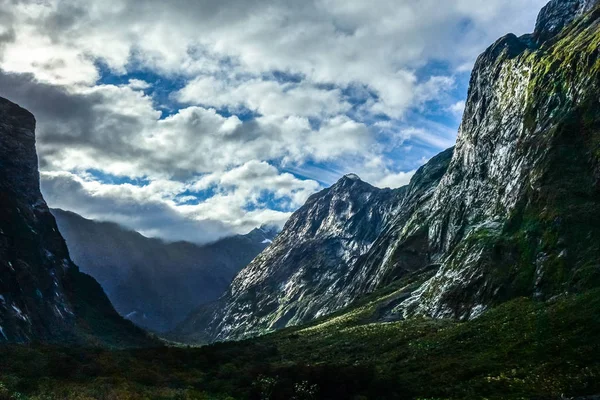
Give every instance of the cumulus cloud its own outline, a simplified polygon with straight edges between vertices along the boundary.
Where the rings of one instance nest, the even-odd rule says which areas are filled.
[[[195,181],[185,182],[158,179],[141,185],[127,183],[113,184],[99,182],[92,176],[61,172],[41,172],[42,189],[48,202],[53,206],[70,210],[98,220],[119,221],[122,225],[150,236],[157,236],[173,241],[183,240],[204,243],[235,234],[247,232],[257,226],[269,224],[281,227],[290,214],[290,210],[297,208],[320,187],[317,182],[300,180],[289,174],[280,174],[278,170],[265,162],[252,161],[240,167],[220,173],[215,173]],[[263,204],[262,196],[265,192],[271,194],[277,199],[285,199],[287,203],[282,208],[289,211],[271,210]],[[186,193],[198,193],[212,188],[216,190],[215,194],[203,201],[198,201],[196,196],[180,197]],[[188,205],[189,199],[196,200]]]
[[[450,106],[448,109],[453,115],[459,118],[463,115],[465,108],[466,104],[465,100],[460,100]]]
[[[152,84],[149,83],[143,80],[137,79],[129,79],[129,81],[128,85],[131,89],[136,90],[143,90],[148,89],[152,87]]]
[[[35,73],[42,80],[63,83],[92,83],[99,77],[93,62],[100,60],[115,72],[123,72],[137,63],[170,74],[194,75],[200,73],[210,73],[228,76],[235,73],[260,75],[273,70],[298,72],[312,82],[333,83],[343,86],[353,82],[364,83],[376,92],[382,109],[389,108],[397,112],[409,106],[416,96],[421,82],[413,71],[431,60],[445,60],[456,67],[472,60],[483,47],[508,31],[524,32],[531,29],[534,16],[546,0],[492,0],[483,4],[474,0],[454,0],[441,3],[434,0],[379,0],[372,2],[357,0],[315,0],[303,2],[270,0],[205,0],[201,1],[181,0],[166,2],[157,0],[59,1],[32,2],[4,0],[5,6],[13,10],[13,25],[18,27],[16,40],[5,49],[3,67],[10,71]]]
[[[375,182],[376,186],[387,188],[398,188],[407,185],[411,179],[414,175],[416,171],[405,172],[393,173],[384,177],[380,181]]]
[[[230,82],[219,80],[211,76],[203,76],[193,80],[177,94],[178,100],[184,103],[200,105],[201,104],[219,108],[228,107],[234,110],[244,108],[254,111],[263,115],[278,116],[328,117],[347,112],[351,107],[349,103],[342,98],[340,89],[320,89],[307,84],[280,83],[273,81],[252,79],[246,81]]]
[[[453,0],[442,2],[435,0],[312,0],[299,2],[288,0],[53,0],[0,0],[0,94],[30,109],[38,120],[38,146],[44,191],[51,205],[67,208],[89,217],[113,220],[152,235],[168,238],[206,241],[265,223],[281,224],[309,195],[350,171],[377,185],[396,187],[406,183],[419,161],[453,144],[457,129],[430,118],[431,107],[457,116],[465,104],[456,91],[478,53],[505,32],[523,33],[531,30],[537,12],[546,0]]]

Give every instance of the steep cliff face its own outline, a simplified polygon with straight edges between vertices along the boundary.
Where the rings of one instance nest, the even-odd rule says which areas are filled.
[[[66,241],[73,261],[86,273],[98,280],[119,313],[140,326],[160,333],[172,329],[192,311],[201,305],[215,301],[224,293],[237,273],[269,245],[276,234],[274,230],[256,229],[246,235],[235,236],[202,246],[187,242],[166,243],[158,239],[148,238],[113,223],[88,220],[74,213],[60,210],[51,210]]]
[[[358,258],[368,251],[401,199],[404,190],[378,189],[362,181],[355,175],[347,175],[330,188],[311,197],[303,207],[291,217],[281,233],[267,250],[260,255],[235,278],[227,294],[225,305],[215,319],[216,339],[248,336],[308,321],[344,306],[353,300],[344,287],[345,278]]]
[[[598,1],[562,1],[554,0],[541,12],[534,35],[520,38],[510,35],[500,40],[479,57],[472,76],[467,104],[453,160],[434,196],[427,223],[431,259],[443,264],[438,274],[418,290],[399,308],[407,315],[424,314],[436,317],[473,318],[489,307],[516,296],[532,296],[544,300],[561,293],[597,285],[600,281],[600,107],[598,95],[600,84],[600,12],[597,7]]]
[[[435,262],[430,255],[427,219],[430,211],[432,199],[441,180],[447,170],[453,155],[454,147],[439,154],[418,170],[408,186],[403,189],[405,194],[395,216],[391,219],[368,252],[361,257],[354,265],[353,274],[348,277],[347,283],[354,298],[383,286],[408,273],[412,273],[421,269],[429,267],[436,267]],[[353,279],[356,274],[360,279]]]
[[[201,341],[233,339],[251,336],[309,321],[347,306],[359,296],[390,276],[375,277],[370,272],[356,266],[392,220],[403,220],[427,203],[445,171],[452,155],[451,149],[435,158],[426,166],[419,170],[409,186],[394,190],[376,188],[362,181],[355,175],[347,175],[332,187],[311,197],[304,206],[293,215],[273,244],[238,275],[224,297],[217,303],[194,312],[176,331],[175,337],[181,340],[195,339]],[[404,267],[408,270],[421,269],[421,263],[407,258]]]
[[[119,345],[129,345],[149,343],[144,333],[119,317],[99,286],[94,280],[80,272],[70,259],[65,243],[58,230],[55,221],[39,191],[39,177],[35,147],[35,119],[29,112],[0,97],[0,342],[28,342],[36,340],[61,341],[84,341],[88,343],[109,343]]]

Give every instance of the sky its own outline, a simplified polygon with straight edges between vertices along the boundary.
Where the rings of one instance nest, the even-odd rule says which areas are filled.
[[[374,186],[395,188],[407,184],[417,168],[433,156],[454,144],[464,107],[471,70],[477,56],[502,35],[531,33],[543,0],[33,0],[0,0],[0,94],[33,112],[37,121],[37,142],[42,190],[49,206],[71,210],[87,218],[116,222],[147,236],[204,243],[247,231],[261,225],[281,226],[310,195],[334,183],[346,173],[355,173]]]

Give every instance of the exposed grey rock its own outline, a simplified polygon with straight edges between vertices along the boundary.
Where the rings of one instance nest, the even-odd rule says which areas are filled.
[[[403,190],[378,189],[364,182],[353,173],[344,177],[332,187],[312,196],[303,207],[293,215],[273,244],[238,275],[227,292],[225,308],[215,317],[217,340],[256,334],[308,321],[336,310],[350,303],[354,299],[346,290],[346,278],[357,259],[369,250],[402,198]]]
[[[435,186],[444,174],[453,150],[448,150],[419,170],[409,186],[394,190],[376,188],[364,182],[355,174],[346,175],[332,187],[312,196],[303,207],[294,214],[271,246],[260,255],[237,276],[226,295],[217,303],[200,309],[189,317],[175,332],[178,339],[194,338],[209,341],[247,337],[305,322],[333,312],[350,304],[356,297],[369,291],[385,278],[385,273],[376,278],[370,270],[359,268],[359,263],[388,224],[395,219],[403,220],[428,201]],[[404,265],[407,271],[422,266],[408,260]]]
[[[600,0],[552,0],[543,8],[538,17],[534,33],[535,38],[537,43],[540,44],[554,37],[566,26],[582,15],[588,12],[600,3]]]
[[[594,154],[599,127],[600,108],[597,99],[600,77],[592,66],[598,62],[597,39],[600,28],[599,14],[595,13],[584,23],[573,27],[573,32],[539,50],[511,35],[502,39],[480,56],[473,71],[467,103],[454,156],[447,173],[436,190],[427,222],[431,258],[443,266],[438,273],[401,306],[406,316],[417,314],[464,319],[477,317],[482,311],[503,301],[520,295],[546,299],[564,291],[595,284],[598,272],[600,225],[597,214],[600,209],[597,172],[599,161]],[[592,9],[599,2],[552,1],[541,13],[536,30],[539,39],[555,35],[577,17]]]

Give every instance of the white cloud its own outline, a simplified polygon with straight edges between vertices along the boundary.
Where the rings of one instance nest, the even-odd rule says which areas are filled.
[[[449,148],[453,146],[455,142],[454,137],[443,136],[441,132],[419,127],[409,127],[400,130],[397,134],[398,140],[402,142],[409,140],[415,141],[435,148],[441,150]]]
[[[460,100],[450,106],[448,109],[452,114],[458,118],[461,118],[464,112],[464,111],[466,104],[465,100]]]
[[[177,94],[178,100],[185,103],[210,106],[219,108],[228,107],[233,109],[246,108],[264,115],[274,116],[327,117],[346,112],[350,109],[350,104],[341,98],[341,93],[339,89],[320,89],[307,84],[279,83],[275,81],[269,81],[254,79],[245,81],[231,82],[220,80],[212,76],[203,76],[193,80]]]
[[[137,90],[143,90],[148,89],[152,87],[152,84],[149,83],[143,80],[135,79],[129,79],[129,82],[127,86],[128,86],[132,89]]]
[[[117,221],[123,225],[149,236],[161,237],[172,241],[183,240],[203,243],[234,234],[245,233],[257,226],[267,224],[281,227],[290,215],[290,211],[269,209],[262,204],[261,195],[265,193],[273,194],[274,198],[287,202],[287,209],[294,209],[302,205],[310,195],[321,187],[314,181],[296,179],[292,174],[280,174],[276,168],[263,162],[253,161],[238,168],[225,172],[212,174],[208,179],[186,182],[178,182],[170,180],[154,180],[141,186],[126,183],[118,184],[102,183],[85,174],[79,175],[66,172],[41,172],[42,188],[46,199],[52,206],[71,210],[93,219]],[[182,204],[180,196],[188,191],[203,191],[214,186],[216,194],[195,204]],[[186,200],[198,198],[189,195]]]
[[[535,15],[546,0],[490,0],[484,5],[474,0],[433,1],[393,0],[361,1],[316,0],[303,2],[267,0],[185,1],[132,0],[86,1],[81,0],[33,2],[4,0],[5,6],[13,10],[17,33],[15,41],[6,46],[2,68],[16,72],[34,72],[38,78],[55,83],[92,83],[98,77],[93,62],[100,59],[116,72],[124,72],[132,65],[142,65],[169,74],[221,73],[225,68],[243,74],[259,75],[274,70],[300,73],[312,82],[333,83],[344,86],[354,82],[365,84],[379,94],[380,109],[399,114],[414,101],[420,85],[413,71],[431,60],[446,60],[456,67],[473,60],[483,47],[508,31],[526,32],[531,29]]]
[[[375,186],[386,188],[398,188],[407,185],[411,179],[414,175],[416,171],[412,171],[406,172],[393,173],[384,177],[375,183]]]
[[[452,0],[441,2],[437,0],[198,0],[0,0],[0,87],[3,95],[30,109],[38,120],[38,150],[49,204],[66,207],[90,217],[114,220],[148,233],[170,238],[190,237],[203,241],[265,222],[280,223],[320,186],[314,180],[331,184],[338,173],[354,172],[378,186],[400,186],[409,178],[421,153],[402,158],[399,151],[413,146],[441,150],[452,145],[457,130],[414,116],[431,105],[458,116],[465,103],[451,94],[479,53],[506,32],[524,33],[532,30],[536,13],[547,0]],[[145,186],[107,184],[87,170],[123,177],[144,178]],[[187,191],[203,189],[213,191],[195,205]],[[107,75],[122,75],[121,85],[101,84]],[[243,114],[247,109],[260,116],[249,120]],[[302,181],[284,170],[313,178]],[[263,198],[273,198],[277,205],[264,203]],[[230,113],[221,115],[215,109],[227,109]]]

